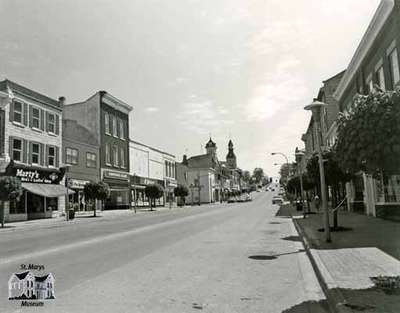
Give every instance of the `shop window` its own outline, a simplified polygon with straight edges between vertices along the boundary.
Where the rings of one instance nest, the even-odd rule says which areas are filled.
[[[398,175],[384,175],[382,176],[378,179],[376,181],[378,200],[379,202],[388,203],[394,203],[392,202],[399,203],[400,201],[400,174]]]
[[[47,127],[47,132],[55,134],[56,132],[56,125],[55,114],[49,113],[48,114]]]
[[[32,115],[31,120],[32,122],[31,127],[34,128],[39,129],[40,127],[40,110],[38,108],[32,107],[31,112]]]
[[[113,146],[113,165],[116,167],[120,166],[119,165],[118,151],[118,147],[117,146]]]
[[[24,198],[22,195],[19,200],[20,201],[15,200],[11,200],[9,203],[9,208],[10,214],[21,214],[25,213],[25,203]]]
[[[38,165],[40,162],[40,145],[37,143],[31,143],[31,163],[34,164]]]
[[[96,168],[96,154],[94,153],[87,152],[86,155],[86,166],[90,168]]]
[[[13,113],[12,111],[13,117],[13,121],[17,122],[22,124],[23,120],[23,103],[16,101],[14,101],[13,106]]]
[[[390,52],[388,56],[390,65],[391,76],[393,85],[393,88],[400,80],[400,73],[398,56],[397,49],[395,48]]]
[[[104,123],[105,127],[105,133],[108,135],[110,135],[110,117],[109,113],[105,112],[104,114],[105,124]]]
[[[117,120],[116,116],[113,116],[113,120],[112,124],[113,134],[114,137],[118,137],[118,135],[117,130],[118,132]]]
[[[105,149],[105,161],[107,165],[111,165],[111,151],[110,144],[106,144]]]
[[[66,148],[66,163],[69,164],[74,165],[78,165],[78,150],[76,149],[70,148]]]
[[[50,146],[49,148],[48,146],[47,157],[47,162],[48,166],[55,166],[55,158],[56,156],[55,147]]]
[[[22,161],[22,140],[18,139],[13,139],[12,159],[15,161],[23,162]]]
[[[124,121],[121,119],[119,119],[119,138],[124,140],[125,138],[124,125]]]
[[[120,149],[120,164],[121,168],[125,168],[126,167],[125,160],[125,150],[122,146]]]

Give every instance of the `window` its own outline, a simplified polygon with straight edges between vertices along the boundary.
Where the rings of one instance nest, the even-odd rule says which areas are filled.
[[[47,162],[48,166],[55,166],[55,147],[50,146],[49,148],[48,146],[47,157]]]
[[[96,168],[96,154],[94,153],[87,152],[86,155],[86,166],[90,168]]]
[[[105,149],[105,160],[106,164],[111,165],[111,156],[110,145],[108,144],[106,144]]]
[[[20,102],[15,101],[13,107],[13,121],[17,122],[22,124],[23,120],[23,104]]]
[[[40,160],[40,145],[37,143],[31,143],[31,150],[32,148],[31,155],[31,163],[34,164],[39,164]]]
[[[51,113],[48,114],[48,119],[47,123],[48,127],[47,126],[47,131],[54,134],[56,133],[56,128],[55,115]]]
[[[123,168],[125,168],[126,164],[125,166],[125,150],[122,146],[120,149],[120,166]]]
[[[120,119],[119,120],[119,135],[120,139],[125,139],[124,128],[124,121]]]
[[[32,127],[38,129],[40,128],[40,110],[38,108],[32,107],[32,112],[31,110],[32,116]]]
[[[376,73],[376,77],[379,85],[382,90],[384,90],[386,89],[385,84],[385,78],[384,73],[383,66],[381,66],[377,69]]]
[[[22,162],[22,140],[18,139],[13,139],[12,159],[16,161],[18,161]]]
[[[117,146],[113,146],[113,165],[117,167],[119,166],[118,150],[118,147]]]
[[[394,87],[400,80],[400,75],[399,66],[397,49],[393,49],[388,55],[389,59],[391,75],[393,86]]]
[[[113,129],[113,135],[114,137],[118,137],[118,132],[117,134],[118,129],[117,124],[117,120],[116,116],[113,116],[113,121],[112,125]]]
[[[105,133],[109,135],[110,135],[110,117],[108,113],[106,111],[104,116],[105,118]]]
[[[78,164],[78,150],[76,149],[70,148],[66,148],[66,162],[67,164],[76,165]]]

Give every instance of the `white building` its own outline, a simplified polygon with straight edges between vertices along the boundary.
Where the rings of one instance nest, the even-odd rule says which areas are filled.
[[[177,185],[176,181],[175,156],[171,154],[130,139],[129,148],[130,172],[131,204],[131,206],[149,206],[149,202],[144,192],[145,186],[152,184],[160,184],[165,190],[164,196],[156,201],[156,205],[163,206]]]
[[[29,271],[24,272],[16,274],[12,274],[8,282],[9,296],[9,300],[26,299],[55,299],[55,281],[54,276],[50,273],[46,275],[42,276],[35,276]]]

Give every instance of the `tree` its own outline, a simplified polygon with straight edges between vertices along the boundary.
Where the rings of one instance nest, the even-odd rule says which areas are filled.
[[[250,183],[251,179],[251,175],[249,171],[246,170],[242,172],[242,178],[244,182],[249,183]]]
[[[253,177],[257,185],[261,183],[264,176],[264,172],[262,168],[255,168],[253,171]]]
[[[5,210],[4,206],[5,202],[14,201],[18,201],[23,192],[20,179],[15,177],[7,176],[1,176],[0,179],[0,191],[1,211],[1,223],[2,227],[4,227],[5,217]]]
[[[153,209],[153,202],[155,207],[155,200],[163,196],[163,191],[164,193],[163,187],[158,184],[153,184],[151,185],[147,185],[145,188],[145,194],[149,199],[150,204],[150,208],[151,212]]]
[[[398,86],[395,91],[385,91],[377,90],[367,95],[357,95],[354,99],[352,106],[348,113],[340,115],[338,121],[338,138],[335,147],[338,163],[345,173],[355,173],[362,171],[375,176],[379,176],[384,172],[391,172],[399,170],[400,146],[400,87]]]
[[[94,201],[94,217],[96,217],[96,212],[97,206],[95,201],[98,200],[102,201],[102,205],[104,205],[104,201],[109,197],[110,194],[109,185],[103,182],[96,183],[94,182],[88,182],[84,187],[84,194],[86,199],[90,201]]]
[[[329,151],[323,153],[325,175],[326,179],[326,185],[331,187],[332,199],[331,197],[333,207],[336,208],[340,201],[340,199],[344,198],[345,192],[345,183],[351,179],[351,174],[345,173],[339,165],[335,151]],[[311,180],[311,185],[316,185],[320,191],[320,176],[319,169],[318,156],[314,155],[307,163],[307,169],[308,175]],[[333,215],[334,229],[338,229],[338,210],[334,210]]]
[[[180,198],[181,200],[181,204],[184,205],[185,203],[185,197],[188,196],[189,192],[188,188],[186,186],[180,185],[174,189],[174,192],[175,196]]]

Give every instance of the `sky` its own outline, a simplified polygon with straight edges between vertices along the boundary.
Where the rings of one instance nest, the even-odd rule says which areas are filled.
[[[134,107],[130,122],[130,138],[173,154],[179,162],[185,153],[189,156],[204,153],[204,147],[210,135],[218,148],[218,159],[225,160],[229,138],[233,141],[239,167],[250,171],[259,166],[270,176],[276,176],[280,168],[275,163],[285,163],[282,156],[271,156],[271,152],[283,152],[294,162],[294,149],[304,147],[301,136],[306,130],[311,114],[302,109],[316,97],[323,81],[346,69],[378,5],[380,0],[173,0],[0,0],[0,79],[7,78],[56,99],[64,95],[68,104],[84,100],[99,90],[104,90]]]

